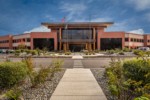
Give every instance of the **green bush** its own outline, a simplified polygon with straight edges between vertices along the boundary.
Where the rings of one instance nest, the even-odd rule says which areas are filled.
[[[37,55],[39,53],[35,50],[30,50],[31,54],[33,55]]]
[[[119,48],[115,48],[114,52],[117,53],[121,52],[121,49]]]
[[[125,52],[131,52],[133,50],[129,50],[131,49],[125,47],[123,50]]]
[[[51,78],[52,78],[56,72],[61,71],[61,66],[63,65],[63,61],[59,59],[55,60],[53,60],[51,66],[50,64],[50,68]]]
[[[121,51],[120,50],[119,55],[125,55],[123,51]]]
[[[116,52],[113,50],[107,50],[106,52],[109,54],[114,54]]]
[[[133,80],[137,82],[140,82],[141,80],[141,86],[143,86],[147,84],[150,84],[150,60],[144,61],[146,60],[140,59],[135,59],[133,60],[125,61],[123,65],[124,70],[125,72],[124,76],[129,79]]]
[[[16,50],[15,53],[21,53],[21,50]]]
[[[146,51],[147,56],[149,57],[150,55],[150,51]]]
[[[113,96],[114,95],[116,100],[117,97],[117,100],[132,100],[132,99],[143,95],[149,98],[150,98],[150,94],[149,96],[150,90],[150,60],[144,60],[140,58],[141,59],[133,59],[127,60],[123,62],[119,61],[121,60],[115,61],[117,60],[112,59],[112,62],[110,63],[110,67],[106,69],[106,73],[108,80],[109,89]]]
[[[138,55],[144,51],[139,50],[135,50],[132,52],[136,55]]]
[[[140,97],[134,98],[134,100],[150,100],[149,98],[142,96]]]
[[[32,53],[29,51],[32,51],[27,49],[24,51],[28,54]]]
[[[46,80],[46,79],[50,73],[50,68],[42,68],[38,71],[40,72],[34,72],[33,77],[31,81],[32,83],[32,87],[36,87],[37,85],[45,82]]]
[[[20,97],[22,93],[21,90],[14,88],[16,89],[12,89],[6,92],[5,96],[6,96],[8,100],[19,100],[20,98],[18,97]]]
[[[64,55],[71,55],[71,52],[69,51],[64,53],[66,54]]]
[[[4,88],[8,88],[13,86],[21,81],[26,77],[27,73],[27,68],[26,64],[25,64],[21,62],[4,62],[0,64],[0,87]]]

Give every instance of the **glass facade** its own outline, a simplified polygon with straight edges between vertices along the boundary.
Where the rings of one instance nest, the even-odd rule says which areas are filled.
[[[91,40],[92,38],[92,29],[63,29],[62,32],[62,39],[65,40],[71,40],[69,41],[78,40]]]
[[[52,38],[37,38],[33,39],[34,50],[35,49],[37,48],[41,49],[45,48],[45,47],[49,49],[49,51],[55,50],[54,49],[54,39]]]
[[[101,38],[100,41],[101,46],[101,50],[107,50],[119,48],[122,49],[122,38]]]

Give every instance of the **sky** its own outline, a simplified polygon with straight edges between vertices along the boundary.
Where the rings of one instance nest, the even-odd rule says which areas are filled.
[[[0,35],[13,34],[17,34],[35,31],[49,31],[48,29],[42,26],[41,27],[41,22],[61,22],[62,18],[66,17],[65,21],[68,22],[90,22],[88,21],[95,22],[114,22],[114,25],[113,25],[105,30],[106,31],[119,31],[132,32],[136,32],[140,34],[143,33],[150,33],[150,0],[0,0]]]

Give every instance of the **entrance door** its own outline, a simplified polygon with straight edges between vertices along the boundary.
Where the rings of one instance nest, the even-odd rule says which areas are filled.
[[[70,43],[69,48],[72,52],[79,52],[84,49],[85,49],[85,44],[71,44]]]

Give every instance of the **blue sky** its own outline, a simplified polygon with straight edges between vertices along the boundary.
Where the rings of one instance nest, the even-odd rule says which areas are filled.
[[[11,34],[19,34],[29,30],[31,31],[40,27],[42,21],[43,22],[61,22],[61,20],[65,15],[66,17],[66,21],[70,22],[89,21],[107,22],[111,21],[115,23],[113,26],[109,27],[106,31],[131,31],[133,30],[138,32],[138,31],[146,33],[150,33],[150,0],[0,0],[0,35]]]

